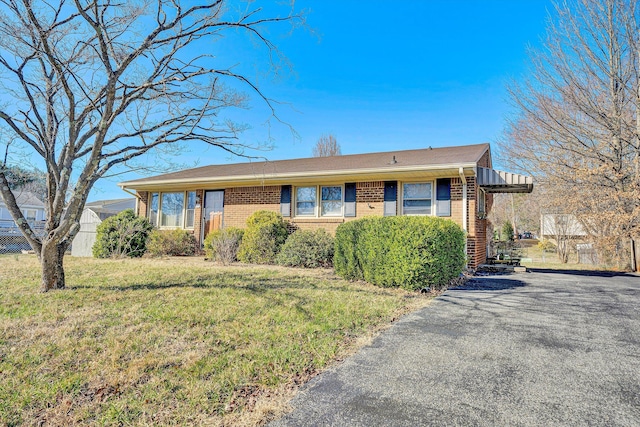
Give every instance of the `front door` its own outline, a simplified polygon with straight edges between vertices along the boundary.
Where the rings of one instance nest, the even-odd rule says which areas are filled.
[[[224,190],[218,190],[216,191],[205,191],[204,203],[203,226],[203,240],[211,232],[222,228],[223,214]]]

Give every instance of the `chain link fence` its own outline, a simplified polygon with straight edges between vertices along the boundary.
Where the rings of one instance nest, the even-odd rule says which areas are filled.
[[[23,251],[28,251],[32,249],[25,237],[22,234],[15,222],[11,220],[0,220],[0,254],[7,254],[20,253]],[[28,223],[36,235],[44,235],[44,222],[42,221]]]

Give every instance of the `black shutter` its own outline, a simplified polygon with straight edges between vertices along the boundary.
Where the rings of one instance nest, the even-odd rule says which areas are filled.
[[[398,184],[397,181],[388,181],[384,183],[384,216],[395,216],[397,213],[397,188]]]
[[[345,197],[344,202],[345,200],[344,217],[356,217],[356,183],[345,183]]]
[[[291,185],[282,185],[281,189],[280,212],[283,217],[291,217],[291,195],[292,189]]]

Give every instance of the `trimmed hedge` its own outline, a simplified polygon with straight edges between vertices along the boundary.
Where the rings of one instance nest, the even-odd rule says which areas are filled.
[[[92,248],[93,256],[97,258],[141,257],[146,252],[146,244],[149,234],[153,227],[146,218],[136,216],[132,209],[127,209],[114,216],[108,217],[97,226],[96,233],[96,240]]]
[[[195,254],[196,250],[196,240],[194,235],[188,231],[179,229],[169,230],[162,230],[154,229],[150,235],[147,244],[147,250],[150,255],[155,256],[190,256]]]
[[[414,290],[429,286],[436,288],[441,288],[460,275],[465,265],[465,232],[453,221],[436,217],[418,216],[401,216],[399,217],[371,217],[345,223],[339,226],[336,233],[334,264],[336,273],[344,278],[352,280],[363,280],[383,287],[399,287],[410,290]]]
[[[289,236],[286,241],[277,257],[278,264],[285,266],[312,268],[325,267],[331,267],[333,263],[334,249],[334,238],[323,229],[314,231],[298,230]]]
[[[262,210],[256,212],[247,219],[247,225],[238,252],[237,256],[239,260],[246,263],[265,264],[274,264],[278,253],[288,237],[288,232],[286,224],[280,214],[275,212]]]

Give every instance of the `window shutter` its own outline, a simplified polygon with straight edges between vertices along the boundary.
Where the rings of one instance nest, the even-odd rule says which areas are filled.
[[[346,217],[356,217],[356,183],[345,183],[345,197],[344,202],[345,200],[344,215]]]
[[[384,216],[395,216],[397,213],[397,181],[388,181],[384,183]]]
[[[291,217],[291,195],[292,189],[291,185],[282,185],[281,189],[280,212],[283,217]]]
[[[450,195],[451,189],[451,178],[446,178],[444,179],[438,179],[436,185],[436,216],[451,216],[451,199]]]

